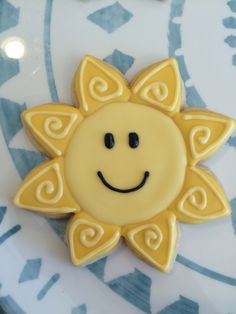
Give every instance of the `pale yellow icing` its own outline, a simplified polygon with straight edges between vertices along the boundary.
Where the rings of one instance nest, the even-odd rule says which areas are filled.
[[[166,209],[180,192],[184,181],[186,163],[186,149],[180,132],[171,119],[155,109],[137,104],[120,102],[105,106],[84,120],[80,125],[70,141],[65,157],[65,170],[67,183],[73,195],[85,212],[102,221],[108,223],[122,225],[139,222],[146,220]],[[97,171],[101,171],[111,185],[123,189],[135,186],[142,180],[145,171],[149,171],[150,175],[144,187],[137,191],[125,194],[112,191],[103,185],[97,175]],[[140,146],[135,150],[130,148],[128,142],[128,134],[133,131],[138,132],[140,139]],[[112,150],[108,150],[103,143],[106,131],[114,134],[116,144]]]

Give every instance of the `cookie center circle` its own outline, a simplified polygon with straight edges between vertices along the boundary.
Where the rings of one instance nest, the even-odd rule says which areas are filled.
[[[68,146],[65,157],[65,173],[67,184],[74,198],[84,211],[101,221],[111,224],[123,225],[145,221],[166,209],[178,195],[183,185],[187,161],[185,144],[181,133],[171,118],[153,108],[129,102],[108,104],[83,120],[75,132]]]

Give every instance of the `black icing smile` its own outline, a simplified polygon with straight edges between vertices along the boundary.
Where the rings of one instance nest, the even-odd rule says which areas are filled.
[[[97,174],[100,179],[105,186],[111,190],[116,192],[123,193],[128,193],[136,191],[142,188],[145,184],[150,174],[148,171],[145,171],[142,181],[136,186],[132,188],[126,189],[121,189],[114,187],[107,182],[103,175],[101,171],[98,171]]]

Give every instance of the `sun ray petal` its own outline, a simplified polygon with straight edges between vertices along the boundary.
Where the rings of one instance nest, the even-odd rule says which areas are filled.
[[[218,183],[215,178],[210,175],[210,174],[199,167],[191,167],[187,169],[185,182],[182,191],[172,207],[178,220],[188,223],[197,223],[204,222],[216,219],[222,217],[227,216],[231,213],[230,206],[227,200],[227,198],[223,190]]]
[[[67,228],[67,239],[70,249],[71,257],[73,264],[77,266],[88,263],[94,259],[100,256],[100,257],[104,255],[114,248],[118,243],[120,239],[120,228],[117,226],[105,224],[97,221],[90,216],[84,213],[80,213],[75,215],[69,222]]]
[[[63,158],[56,158],[52,160],[44,163],[31,171],[25,179],[17,191],[13,200],[14,204],[17,206],[53,217],[59,217],[69,213],[78,212],[80,209],[78,204],[73,199],[66,185],[66,182],[64,174],[64,162]]]
[[[70,106],[61,104],[47,104],[43,105],[37,106],[23,112],[22,116],[23,122],[26,126],[29,132],[40,146],[49,156],[54,157],[63,155],[68,143],[72,136],[75,130],[78,125],[83,119],[83,117],[78,110]]]
[[[123,101],[127,101],[130,96],[130,91],[128,87],[125,79],[121,73],[116,69],[109,65],[94,57],[90,56],[86,56],[82,61],[75,75],[74,81],[74,85],[75,99],[79,107],[81,112],[85,115],[89,115],[100,107],[112,102]]]
[[[190,163],[194,165],[199,161],[204,159],[210,156],[225,143],[235,129],[236,123],[234,120],[220,114],[217,114],[212,112],[196,110],[196,111],[188,110],[174,116],[174,119],[178,126],[182,132],[186,145],[189,149]]]
[[[168,211],[165,211],[152,219],[141,224],[136,224],[127,226],[123,228],[122,232],[128,244],[140,257],[148,262],[153,266],[160,270],[165,272],[169,271],[173,261],[175,255],[179,231],[176,222],[176,218],[174,214]]]
[[[171,58],[157,64],[155,64],[149,67],[136,78],[131,87],[132,96],[131,97],[131,101],[142,104],[150,105],[162,111],[167,114],[172,115],[180,110],[181,98],[181,80],[178,67],[178,64],[176,60]]]

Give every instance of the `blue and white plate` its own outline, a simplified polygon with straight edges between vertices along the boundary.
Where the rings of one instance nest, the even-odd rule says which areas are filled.
[[[130,79],[137,72],[148,64],[173,56],[178,59],[185,88],[186,104],[217,111],[236,118],[236,0],[207,0],[203,1],[167,0],[80,0],[0,0],[0,285],[0,312],[11,314],[86,314],[136,314],[140,313],[167,314],[236,314],[236,137],[232,137],[220,152],[207,161],[207,165],[214,171],[222,183],[231,202],[233,212],[232,217],[200,225],[181,225],[182,235],[178,255],[172,271],[168,274],[160,273],[139,260],[123,246],[108,256],[84,268],[77,268],[71,265],[67,248],[62,240],[66,224],[65,220],[50,220],[16,208],[12,204],[10,199],[26,174],[45,158],[31,145],[22,128],[20,114],[25,108],[52,101],[71,103],[70,86],[74,72],[84,54],[89,53],[103,59],[117,67]]]

